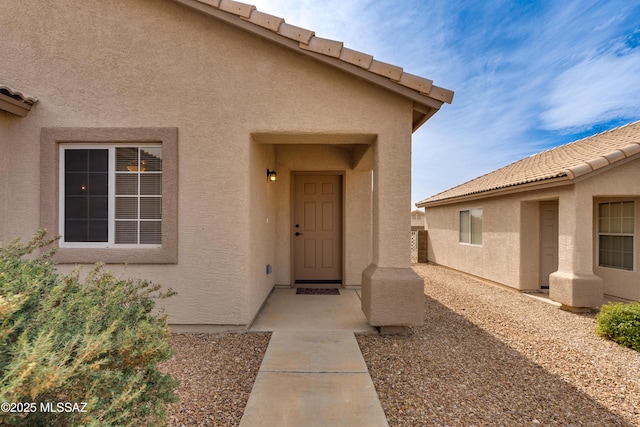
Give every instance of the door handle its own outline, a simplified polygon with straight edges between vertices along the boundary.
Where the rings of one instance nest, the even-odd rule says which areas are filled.
[[[296,236],[300,236],[304,233],[297,232],[295,234]]]

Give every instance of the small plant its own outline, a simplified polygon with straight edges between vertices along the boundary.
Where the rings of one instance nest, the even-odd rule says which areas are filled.
[[[123,426],[164,424],[166,403],[175,401],[176,380],[158,369],[157,364],[171,357],[170,334],[165,313],[153,313],[155,299],[169,297],[173,292],[162,293],[159,286],[143,280],[122,280],[105,271],[101,265],[94,267],[83,281],[77,268],[72,274],[58,274],[51,259],[52,252],[45,252],[52,240],[46,240],[44,232],[40,233],[25,246],[16,240],[0,251],[0,388],[0,403],[4,405],[0,414],[0,425],[25,426],[55,425],[76,426]]]
[[[600,312],[596,317],[596,331],[598,335],[608,338],[624,346],[640,351],[640,300],[632,303],[611,303],[603,305]]]

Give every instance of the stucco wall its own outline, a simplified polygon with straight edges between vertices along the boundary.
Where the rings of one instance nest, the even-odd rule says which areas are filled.
[[[410,218],[406,213],[406,206],[410,206],[411,202],[410,192],[411,180],[411,145],[401,143],[401,141],[411,141],[411,131],[408,125],[408,117],[396,117],[396,124],[406,124],[394,128],[392,133],[379,136],[373,154],[374,173],[373,178],[373,235],[379,237],[373,241],[373,263],[378,266],[398,268],[410,268]],[[409,192],[397,190],[409,188]]]
[[[630,300],[640,300],[640,273],[638,270],[640,267],[640,260],[638,240],[640,227],[640,197],[626,197],[618,199],[608,197],[596,199],[595,208],[597,208],[597,202],[623,201],[634,201],[635,209],[635,233],[634,246],[635,260],[634,271],[603,267],[598,266],[598,238],[597,233],[594,233],[594,246],[595,250],[594,261],[594,273],[603,279],[604,293],[607,295]],[[595,217],[598,211],[594,211]]]
[[[640,158],[627,163],[595,176],[578,184],[594,195],[593,217],[597,219],[597,207],[599,202],[620,201],[634,201],[635,211],[635,229],[634,248],[635,262],[634,271],[629,271],[612,268],[599,267],[597,258],[598,248],[597,226],[594,221],[593,231],[594,239],[593,243],[594,251],[593,257],[594,273],[603,279],[604,293],[608,295],[631,300],[640,300],[640,245],[637,241],[640,237]]]
[[[636,159],[626,163],[603,169],[599,172],[570,185],[477,200],[470,202],[427,208],[426,215],[428,234],[428,260],[522,290],[534,290],[540,287],[539,267],[540,257],[540,202],[555,201],[559,203],[559,249],[560,269],[566,269],[567,273],[594,274],[603,280],[605,294],[620,298],[635,300],[640,299],[640,247],[638,243],[640,222],[640,159]],[[635,201],[635,271],[628,271],[598,266],[597,207],[600,202],[630,200]],[[459,211],[476,207],[483,207],[483,244],[479,246],[460,244],[458,240]]]
[[[519,236],[520,222],[520,202],[516,199],[510,198],[505,200],[497,199],[492,199],[462,204],[450,205],[426,209],[426,219],[428,234],[428,260],[443,265],[510,286],[519,288],[520,240]],[[459,243],[459,211],[473,208],[483,208],[482,245],[475,245]]]
[[[428,234],[428,260],[521,290],[535,290],[540,288],[539,265],[540,259],[540,203],[555,202],[570,191],[570,187],[565,186],[476,200],[465,203],[440,206],[426,209],[426,218]],[[482,245],[459,244],[459,211],[472,208],[483,208],[483,226]]]
[[[274,170],[275,161],[274,150],[272,146],[253,144],[251,152],[250,170],[251,198],[248,214],[250,234],[249,239],[246,243],[250,254],[249,259],[249,284],[247,291],[249,312],[253,314],[257,311],[275,283],[273,272],[267,275],[266,268],[267,264],[271,265],[275,264],[275,253],[274,249],[276,228],[276,215],[275,196],[278,190],[277,183],[267,181],[266,169]]]
[[[39,140],[41,127],[178,127],[179,157],[178,264],[165,265],[129,265],[123,274],[148,278],[174,288],[180,294],[166,302],[171,324],[244,324],[251,320],[274,282],[287,282],[288,238],[282,229],[289,196],[285,169],[345,169],[346,251],[346,283],[358,285],[361,272],[371,260],[371,225],[365,217],[370,214],[371,160],[366,160],[355,170],[334,160],[333,148],[319,148],[317,162],[301,163],[305,156],[297,155],[283,163],[287,149],[275,146],[282,141],[256,144],[252,134],[286,135],[292,133],[374,135],[387,152],[410,150],[411,102],[350,76],[169,1],[148,0],[29,2],[14,1],[0,3],[0,28],[12,28],[3,34],[0,57],[15,59],[3,62],[2,81],[40,99],[26,118],[0,117],[3,136],[0,145],[7,167],[1,175],[0,207],[6,214],[0,217],[0,241],[18,236],[28,238],[39,228]],[[279,182],[267,187],[266,168],[278,163]],[[267,276],[264,271],[266,263],[274,264],[274,273]],[[409,198],[410,191],[398,197]],[[123,266],[111,266],[119,272]]]
[[[5,216],[7,208],[8,207],[6,202],[7,198],[8,182],[9,172],[6,163],[6,148],[8,144],[8,141],[4,132],[0,132],[0,243],[6,234],[4,229],[6,220],[5,221]],[[3,129],[8,126],[10,120],[18,121],[18,116],[16,116],[0,111],[0,128]]]

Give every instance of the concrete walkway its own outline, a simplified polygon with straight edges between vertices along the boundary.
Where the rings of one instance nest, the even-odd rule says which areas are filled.
[[[354,289],[340,289],[340,295],[295,295],[295,289],[274,289],[250,330],[255,331],[274,331],[255,382],[241,421],[240,427],[269,426],[389,426],[353,332],[376,332],[368,324],[361,310],[359,297]]]

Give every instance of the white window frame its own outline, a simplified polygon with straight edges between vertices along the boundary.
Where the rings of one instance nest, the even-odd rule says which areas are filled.
[[[479,207],[475,207],[477,208],[461,209],[459,210],[458,215],[459,228],[458,229],[458,238],[459,244],[466,245],[482,247],[483,243],[483,208]],[[473,218],[472,211],[480,212],[480,221],[481,226],[480,235],[480,242],[472,242],[472,236],[474,235],[472,227],[472,216]],[[462,218],[462,213],[467,211],[468,215],[468,237],[467,241],[463,241]]]
[[[597,265],[601,268],[607,268],[625,272],[632,272],[636,271],[636,240],[635,236],[636,224],[636,204],[634,200],[612,200],[610,201],[601,201],[597,203],[597,233],[598,237],[597,242]],[[610,205],[614,203],[625,203],[627,202],[632,203],[633,209],[633,225],[634,233],[601,232],[601,224],[600,207],[605,204]],[[602,265],[600,252],[601,236],[628,237],[632,237],[632,265],[630,269],[628,268],[609,265]]]
[[[86,144],[70,143],[61,143],[59,146],[59,181],[60,185],[58,209],[59,207],[59,220],[58,229],[60,232],[59,248],[120,248],[124,249],[133,248],[162,248],[162,244],[119,244],[115,243],[115,204],[116,196],[115,192],[116,174],[116,148],[135,147],[141,149],[146,147],[153,148],[162,148],[162,143],[90,143]],[[109,151],[108,192],[108,238],[107,242],[67,242],[64,237],[65,223],[65,149],[100,149]],[[163,198],[163,194],[157,197]],[[162,217],[160,222],[165,221]],[[161,235],[161,240],[165,237]]]

